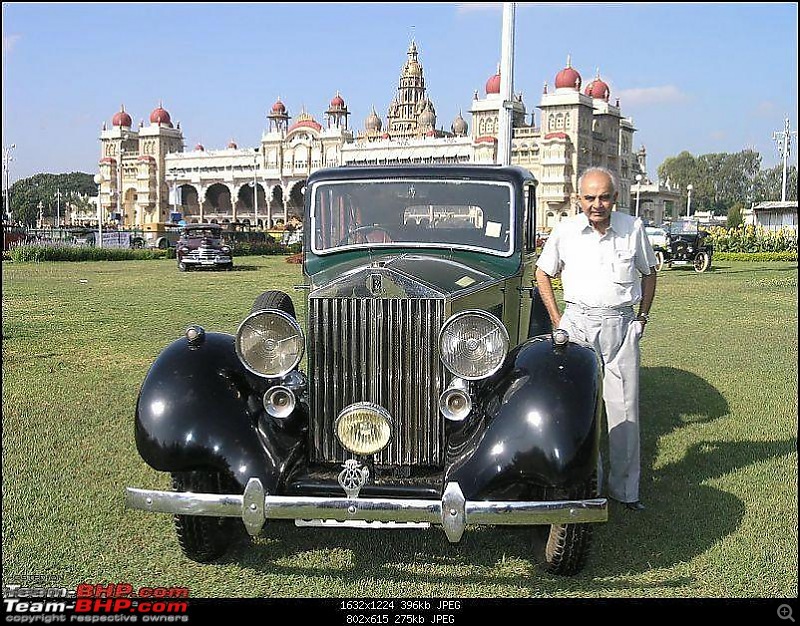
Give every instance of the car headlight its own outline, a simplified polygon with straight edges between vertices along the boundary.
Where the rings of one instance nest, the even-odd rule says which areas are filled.
[[[458,377],[468,380],[478,380],[489,376],[500,368],[507,354],[509,345],[509,336],[503,324],[494,316],[483,311],[470,310],[457,313],[445,322],[439,337],[440,356],[446,368]]]
[[[387,445],[391,437],[391,416],[383,407],[369,402],[360,402],[344,408],[337,418],[334,425],[336,435],[343,447],[349,451],[359,455],[371,455],[377,453]]]
[[[288,314],[277,310],[256,311],[247,317],[240,325],[236,335],[235,346],[237,354],[246,368],[255,374],[268,378],[277,378],[282,377],[295,368],[300,361],[304,351],[304,336],[298,322]]]

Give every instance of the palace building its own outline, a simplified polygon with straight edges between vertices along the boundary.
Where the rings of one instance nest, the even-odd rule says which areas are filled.
[[[131,116],[122,108],[112,117],[112,127],[101,130],[100,202],[105,214],[126,227],[180,219],[190,222],[241,222],[266,226],[303,212],[302,186],[315,169],[343,165],[496,162],[501,100],[499,70],[487,80],[481,95],[476,90],[469,108],[471,125],[458,112],[447,131],[437,121],[436,107],[428,94],[416,44],[411,41],[396,90],[383,121],[373,106],[360,131],[352,131],[345,99],[337,91],[324,112],[324,124],[303,109],[294,119],[279,97],[267,115],[267,125],[256,148],[240,148],[233,140],[223,149],[206,149],[202,144],[186,151],[182,131],[161,104],[149,115],[149,124],[133,129]],[[568,57],[566,66],[556,73],[552,91],[546,82],[538,104],[538,124],[535,111],[528,112],[521,93],[513,95],[511,163],[529,169],[540,182],[537,191],[538,225],[545,229],[577,211],[577,179],[587,167],[602,165],[617,173],[620,185],[617,209],[633,213],[631,194],[638,173],[645,179],[643,150],[633,153],[633,120],[622,115],[619,100],[612,104],[610,89],[598,73],[582,91],[583,79]]]

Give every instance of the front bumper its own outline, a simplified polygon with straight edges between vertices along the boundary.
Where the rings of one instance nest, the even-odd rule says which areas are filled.
[[[172,514],[241,518],[250,535],[257,536],[267,519],[324,520],[382,522],[420,522],[441,525],[450,542],[459,542],[466,525],[531,525],[605,522],[608,518],[606,498],[558,501],[466,501],[457,482],[448,483],[441,500],[386,498],[337,498],[282,496],[268,495],[258,479],[250,478],[243,495],[210,494],[146,490],[126,488],[126,506],[133,509]]]
[[[185,256],[180,259],[181,262],[188,266],[203,267],[209,267],[226,266],[232,264],[232,257],[227,255],[218,255],[214,257],[205,257]]]

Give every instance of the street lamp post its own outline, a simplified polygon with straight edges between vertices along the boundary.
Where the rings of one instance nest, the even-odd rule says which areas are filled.
[[[257,186],[257,179],[258,157],[258,150],[256,149],[254,153],[254,161],[253,180],[252,187],[253,185],[254,203],[254,224],[257,229],[258,227],[258,209]]]
[[[123,193],[122,189],[123,185],[123,166],[122,162],[125,151],[121,144],[119,151],[118,169],[117,200],[117,211],[124,226],[125,218],[123,206]]]
[[[98,236],[96,244],[97,247],[102,247],[102,215],[101,192],[101,186],[104,181],[104,177],[100,172],[94,176],[94,181],[98,188],[97,205]]]
[[[15,142],[11,144],[12,145],[3,148],[2,164],[5,177],[5,203],[6,215],[9,222],[11,221],[11,211],[9,191],[9,179],[10,163],[13,159],[10,151],[16,148]]]
[[[687,213],[686,215],[687,219],[690,217],[691,213],[690,214],[691,204],[691,196],[693,188],[693,184],[688,184],[687,187]]]
[[[177,187],[178,175],[174,174],[168,178],[172,183],[173,212],[172,213],[177,215],[177,204],[178,200],[177,195]]]
[[[641,186],[642,174],[636,174],[635,178],[637,182],[636,199],[635,216],[639,218],[640,200],[640,190]]]
[[[58,187],[55,196],[56,200],[57,198],[57,211],[56,228],[60,228],[61,224],[60,217],[60,200],[62,196],[62,193],[61,193],[59,188]]]

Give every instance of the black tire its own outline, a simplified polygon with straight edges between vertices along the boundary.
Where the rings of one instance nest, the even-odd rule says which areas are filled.
[[[706,252],[700,251],[702,252],[698,252],[694,259],[693,263],[695,271],[699,273],[702,273],[708,270],[711,264],[711,259],[710,255]]]
[[[169,242],[167,239],[163,238],[159,240],[158,241],[157,245],[158,249],[164,250],[168,248],[169,246]]]
[[[284,312],[294,318],[296,317],[293,301],[286,293],[278,290],[270,290],[262,293],[256,298],[251,309],[251,313],[258,311],[269,309],[276,309]]]
[[[656,271],[660,271],[664,268],[665,260],[664,253],[659,250],[655,251],[656,265]]]
[[[142,249],[145,247],[145,243],[143,239],[137,237],[133,239],[131,245],[133,249]]]
[[[191,560],[202,563],[207,563],[219,559],[245,534],[243,525],[238,519],[227,517],[213,517],[189,515],[174,515],[174,522],[178,541],[182,551]],[[240,489],[233,480],[217,471],[198,470],[189,472],[175,472],[171,474],[174,491],[202,493],[239,493]]]
[[[550,526],[544,549],[544,569],[551,574],[566,576],[577,575],[584,567],[590,551],[592,535],[592,524],[560,524]],[[596,477],[592,477],[588,484],[574,492],[576,498],[597,497]]]
[[[184,272],[188,271],[188,266],[182,262],[180,262],[179,261],[178,266],[179,271]]]

